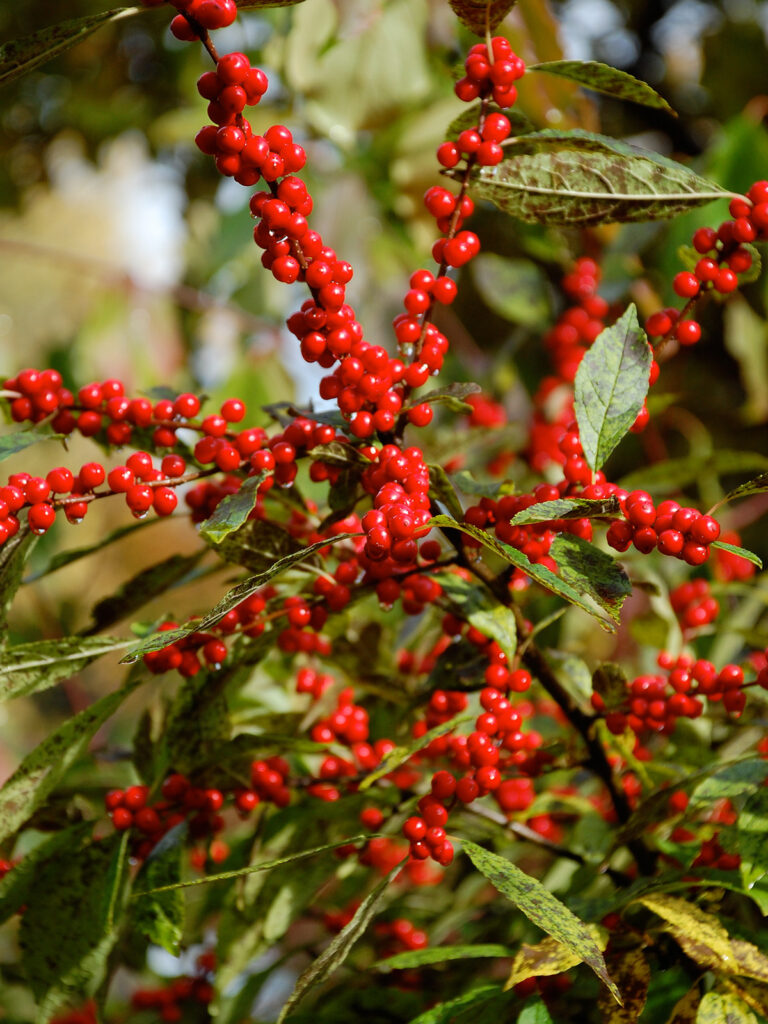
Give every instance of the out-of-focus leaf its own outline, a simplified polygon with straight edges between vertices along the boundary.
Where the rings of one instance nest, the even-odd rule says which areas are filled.
[[[22,528],[0,548],[0,640],[5,632],[7,614],[14,597],[22,581],[25,566],[38,537],[26,528]]]
[[[46,640],[17,645],[0,651],[0,701],[45,690],[74,675],[101,656],[131,646],[134,641],[102,636],[92,638],[76,636],[55,640]]]
[[[118,8],[81,18],[67,20],[56,25],[44,28],[19,40],[15,40],[0,46],[0,85],[10,82],[33,70],[79,43],[99,28],[109,23],[141,13],[144,8],[138,6]]]
[[[595,670],[592,677],[593,690],[601,696],[608,711],[621,707],[626,700],[628,691],[627,680],[625,673],[619,665],[610,662],[599,665]]]
[[[544,328],[550,319],[550,306],[546,279],[538,266],[531,260],[507,258],[494,253],[482,253],[472,262],[471,271],[475,285],[490,309],[505,319],[529,328]]]
[[[712,991],[704,995],[698,1007],[696,1018],[696,1024],[758,1024],[757,1018],[748,1005],[736,995],[731,993],[726,994]]]
[[[117,588],[115,592],[99,601],[92,610],[93,621],[90,631],[97,632],[132,614],[148,602],[184,580],[195,568],[205,553],[201,550],[190,555],[181,555],[175,554],[143,570]]]
[[[736,847],[741,858],[740,868],[741,878],[746,888],[761,908],[764,915],[768,912],[768,851],[766,847],[766,835],[768,835],[768,789],[762,784],[756,791],[751,794],[739,814],[736,824]]]
[[[475,945],[439,946],[403,952],[379,961],[372,965],[374,969],[385,971],[396,970],[442,963],[451,961],[478,958],[508,958],[514,956],[514,951],[504,946],[496,944],[479,944]]]
[[[46,1024],[60,1006],[93,995],[105,972],[108,956],[118,936],[113,921],[115,909],[121,901],[126,875],[127,832],[114,834],[48,863],[38,875],[36,886],[30,891],[21,923],[19,938],[25,974],[38,1003],[37,1024]]]
[[[352,919],[332,941],[310,964],[299,977],[293,991],[281,1010],[277,1024],[282,1024],[310,989],[319,984],[332,974],[346,959],[352,947],[362,935],[375,915],[393,879],[402,869],[404,863],[399,863],[387,874],[361,902]]]
[[[97,730],[114,712],[139,683],[135,678],[115,692],[106,696],[69,719],[52,733],[25,758],[0,789],[0,843],[8,838],[34,813],[66,772],[84,752],[90,740]]]
[[[173,889],[149,896],[145,896],[135,904],[134,919],[137,928],[153,943],[162,947],[175,957],[179,953],[184,921],[184,898],[180,889]],[[181,874],[181,861],[186,824],[182,823],[169,832],[155,845],[137,878],[137,885],[143,890],[158,888],[179,883]]]
[[[759,316],[741,296],[736,295],[729,300],[724,309],[724,341],[726,349],[739,365],[741,382],[746,394],[746,402],[740,407],[746,423],[760,423],[768,419],[768,328],[763,318]]]
[[[493,32],[503,19],[515,5],[516,0],[449,0],[451,7],[456,15],[466,27],[479,36],[485,36],[487,31]]]

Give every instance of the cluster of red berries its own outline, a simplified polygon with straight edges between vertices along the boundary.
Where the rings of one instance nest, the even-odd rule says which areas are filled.
[[[175,400],[161,399],[154,403],[144,398],[126,398],[123,383],[113,379],[81,386],[76,397],[62,385],[58,371],[28,369],[4,382],[5,390],[22,396],[11,400],[12,416],[18,421],[29,419],[35,422],[56,410],[51,426],[65,435],[76,430],[88,437],[99,436],[110,445],[126,445],[136,429],[151,431],[152,444],[160,448],[178,445],[177,429],[191,429],[203,435],[194,447],[194,457],[201,466],[226,471],[240,468],[243,461],[250,458],[250,472],[273,471],[282,483],[270,452],[261,451],[267,437],[260,427],[231,434],[228,425],[239,422],[245,415],[245,405],[236,397],[224,401],[218,414],[211,414],[197,421],[201,401],[193,394],[180,394]],[[20,526],[17,513],[25,509],[30,530],[43,535],[53,524],[60,509],[70,523],[81,523],[93,500],[121,493],[133,516],[142,520],[151,510],[162,517],[172,514],[179,505],[175,487],[202,474],[195,466],[188,475],[187,461],[181,454],[171,453],[163,456],[158,467],[149,451],[135,450],[124,463],[108,470],[99,462],[88,462],[76,473],[64,466],[54,468],[43,478],[24,473],[14,474],[0,490],[0,544],[15,534]],[[267,490],[274,482],[271,476],[262,481],[261,490]]]
[[[526,65],[513,51],[508,40],[503,37],[495,36],[491,41],[491,52],[485,43],[473,44],[464,63],[465,76],[457,81],[454,90],[458,98],[464,102],[472,102],[478,99],[490,97],[497,106],[504,108],[512,106],[517,100],[517,90],[514,83],[524,75]]]
[[[49,1024],[99,1024],[97,1013],[96,1000],[90,999],[82,1006],[51,1018]]]
[[[682,506],[672,499],[661,502],[657,508],[648,493],[643,491],[632,491],[623,501],[623,507],[626,518],[614,521],[608,529],[606,538],[609,545],[619,551],[626,551],[632,544],[639,552],[648,553],[657,549],[663,554],[679,558],[694,567],[708,561],[710,545],[719,539],[720,525],[715,519],[692,508]]]
[[[138,989],[132,994],[131,1004],[134,1009],[141,1011],[156,1011],[159,1019],[170,1024],[183,1019],[186,1012],[194,1012],[194,1005],[207,1007],[213,999],[214,990],[210,980],[216,964],[215,952],[203,952],[197,957],[195,975],[176,979],[164,986]]]
[[[739,284],[738,276],[750,270],[754,258],[747,244],[768,239],[768,181],[758,181],[751,186],[746,196],[731,199],[729,211],[733,219],[723,222],[717,230],[706,227],[699,228],[693,233],[692,246],[699,257],[691,270],[678,272],[673,281],[673,289],[678,296],[687,301],[682,313],[672,307],[659,310],[648,318],[645,327],[651,337],[665,340],[673,337],[681,346],[695,345],[701,338],[701,325],[687,314],[698,300],[710,291],[726,296],[736,290]]]
[[[245,53],[233,52],[218,59],[216,70],[204,73],[198,80],[197,87],[201,96],[209,101],[208,114],[213,123],[205,126],[196,134],[195,142],[202,152],[215,158],[217,168],[222,175],[234,177],[241,184],[249,186],[255,184],[262,175],[269,181],[286,173],[286,165],[296,171],[305,164],[304,149],[294,146],[292,137],[264,137],[253,134],[250,123],[243,115],[244,107],[258,104],[268,87],[266,75],[259,69],[252,67]]]
[[[366,537],[364,552],[369,561],[380,562],[387,559],[395,564],[414,563],[417,553],[416,540],[429,532],[426,524],[430,521],[429,472],[420,448],[412,447],[402,450],[395,444],[386,445],[377,452],[375,463],[363,471],[361,481],[366,491],[374,496],[374,507],[361,518]]]
[[[266,603],[275,593],[274,588],[267,587],[250,595],[218,621],[210,633],[194,633],[159,650],[145,654],[143,660],[148,669],[156,675],[175,670],[185,677],[193,677],[200,671],[204,664],[211,669],[219,669],[226,659],[228,652],[227,646],[222,638],[237,633],[252,637],[260,636],[266,625],[258,618],[266,607]],[[159,633],[176,629],[179,623],[167,621],[158,627]]]
[[[179,39],[183,41],[199,40],[202,36],[198,29],[206,31],[227,27],[233,23],[237,15],[236,0],[171,0],[172,5],[182,13],[173,18],[171,24],[171,32]],[[151,0],[153,6],[158,0]]]
[[[594,709],[605,714],[606,724],[610,731],[620,736],[628,727],[639,736],[652,732],[672,732],[679,717],[697,719],[704,711],[703,697],[712,702],[721,702],[726,711],[738,717],[745,707],[746,695],[743,690],[745,681],[743,668],[736,664],[727,664],[719,672],[711,662],[684,654],[675,658],[663,651],[658,658],[659,665],[667,675],[641,675],[630,682],[624,705],[606,712],[604,699],[595,692],[591,698]]]
[[[670,592],[670,601],[684,631],[692,631],[712,623],[717,617],[719,613],[719,604],[712,594],[709,582],[704,578],[698,578],[679,585]]]
[[[195,840],[219,833],[226,826],[222,813],[228,796],[231,796],[233,805],[241,816],[246,816],[263,801],[282,808],[290,802],[291,793],[286,784],[290,769],[286,761],[279,757],[271,757],[264,761],[254,761],[251,766],[251,789],[239,787],[228,793],[218,788],[204,788],[193,785],[185,775],[178,773],[170,774],[162,784],[160,798],[151,804],[149,787],[142,785],[131,786],[124,790],[111,790],[105,796],[105,806],[116,829],[122,831],[133,829],[138,833],[133,854],[137,859],[144,859],[167,831],[185,821],[189,823],[190,836]]]

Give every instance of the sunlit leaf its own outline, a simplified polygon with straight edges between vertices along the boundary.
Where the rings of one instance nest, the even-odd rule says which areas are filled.
[[[548,129],[504,142],[505,155],[502,163],[473,171],[473,194],[491,201],[504,211],[526,222],[565,226],[587,226],[605,223],[641,221],[668,218],[686,210],[731,195],[685,167],[649,150],[640,149],[614,139],[581,130],[561,131]]]
[[[546,62],[527,66],[527,72],[546,72],[574,81],[586,88],[624,100],[628,100],[646,106],[663,110],[674,115],[674,111],[665,99],[656,92],[651,86],[628,73],[617,68],[595,61],[564,60]]]
[[[616,323],[602,331],[579,364],[574,384],[575,395],[574,402],[580,437],[586,461],[593,470],[599,470],[617,445],[629,431],[641,410],[648,391],[652,353],[645,334],[639,325],[635,305],[631,304]]]

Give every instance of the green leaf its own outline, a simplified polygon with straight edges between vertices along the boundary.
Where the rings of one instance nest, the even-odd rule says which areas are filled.
[[[497,944],[478,944],[476,945],[461,945],[432,947],[400,953],[377,962],[372,965],[372,969],[378,969],[385,972],[442,963],[450,961],[478,958],[506,958],[514,956],[514,951],[504,946]]]
[[[745,887],[756,900],[764,915],[768,912],[768,850],[766,846],[766,835],[768,835],[768,789],[763,784],[750,796],[739,814],[736,824],[736,848],[741,857],[740,869],[741,877]]]
[[[137,928],[153,943],[162,947],[174,956],[178,955],[183,931],[185,904],[182,892],[178,888],[145,897],[135,905],[134,920]],[[152,889],[177,884],[181,876],[181,861],[187,827],[186,823],[182,823],[166,833],[153,849],[138,876],[137,884],[144,888]]]
[[[222,541],[211,545],[216,554],[228,562],[243,566],[253,573],[259,573],[269,570],[276,561],[296,552],[303,550],[303,545],[284,528],[272,520],[254,519],[246,522],[243,526],[226,536]]]
[[[492,311],[510,322],[534,329],[546,328],[550,320],[550,305],[547,281],[541,269],[531,260],[509,258],[493,253],[482,253],[472,261],[471,272],[475,286],[486,303]]]
[[[629,431],[642,408],[649,386],[649,374],[653,356],[644,331],[639,327],[635,305],[631,303],[620,319],[601,333],[581,361],[574,382],[574,404],[584,456],[590,467],[595,471],[600,469],[616,446]]]
[[[0,461],[20,452],[33,445],[42,441],[59,440],[63,439],[65,435],[45,433],[33,430],[26,430],[0,436]],[[0,65],[0,85],[2,80]],[[0,47],[0,56],[4,48]]]
[[[615,496],[604,499],[565,498],[536,503],[515,514],[511,521],[511,525],[525,525],[534,523],[585,518],[596,518],[620,514],[620,505]]]
[[[121,900],[126,878],[127,833],[115,833],[65,857],[57,857],[41,870],[31,891],[21,921],[19,935],[24,971],[38,1004],[37,1024],[46,1024],[59,1007],[92,996],[105,974],[108,956],[117,938],[113,923],[115,909]]]
[[[450,410],[459,413],[471,411],[471,406],[462,400],[472,394],[480,393],[482,389],[478,384],[471,382],[454,382],[448,385],[433,390],[412,399],[404,408],[405,410],[424,403],[431,404],[446,404]]]
[[[292,853],[286,856],[238,869],[205,876],[187,881],[168,884],[148,890],[143,890],[133,893],[131,899],[136,900],[144,897],[186,888],[239,878],[247,875],[270,870],[279,866],[312,857],[325,852],[350,844],[365,842],[371,839],[371,833],[350,837],[310,849]]]
[[[742,547],[730,544],[726,542],[718,540],[711,543],[710,547],[726,551],[745,559],[755,565],[758,569],[762,569],[763,565],[762,561],[758,555]]]
[[[47,689],[79,672],[89,664],[103,655],[132,646],[135,641],[102,636],[93,638],[76,636],[55,640],[47,640],[17,645],[0,651],[0,701],[31,694]]]
[[[727,994],[711,991],[702,996],[695,1019],[697,1024],[758,1024],[758,1019],[747,1003],[731,992]]]
[[[50,862],[69,858],[89,838],[93,828],[93,822],[83,822],[50,836],[26,853],[0,881],[0,923],[4,922],[26,904],[37,883],[39,873]]]
[[[482,982],[473,986],[457,997],[435,1005],[411,1021],[410,1024],[494,1024],[507,1019],[505,1012],[508,1006],[509,998],[502,990],[500,986],[489,982]]]
[[[435,498],[445,506],[450,514],[457,519],[463,517],[463,509],[451,481],[443,467],[437,464],[430,463],[428,466],[430,478],[430,488]]]
[[[516,1024],[554,1024],[552,1019],[544,1003],[538,1000],[524,1008],[517,1019]]]
[[[0,85],[10,82],[33,70],[79,43],[105,24],[135,15],[143,11],[141,7],[119,8],[82,18],[68,20],[53,26],[49,26],[19,40],[12,41],[0,47]]]
[[[255,507],[258,499],[258,489],[269,474],[266,470],[261,473],[247,477],[236,492],[225,497],[218,505],[210,517],[201,524],[200,533],[204,540],[212,544],[217,544],[244,524]]]
[[[168,766],[182,772],[191,772],[205,763],[208,756],[223,742],[229,742],[231,735],[231,725],[227,701],[223,691],[225,681],[223,677],[212,679],[207,672],[200,672],[194,677],[186,679],[176,694],[163,729],[162,740],[166,753]]]
[[[359,789],[363,791],[371,787],[374,783],[405,763],[415,754],[422,750],[433,740],[452,732],[460,725],[472,720],[474,716],[467,715],[455,717],[434,727],[407,745],[394,747],[382,760],[380,765],[363,778],[359,785]]]
[[[743,296],[736,294],[726,303],[723,312],[723,338],[726,351],[738,363],[740,380],[747,400],[741,404],[739,411],[744,422],[751,424],[764,423],[768,417],[768,325],[762,316],[753,309]],[[758,260],[757,265],[758,274],[761,268]],[[756,262],[753,256],[753,270]]]
[[[708,473],[725,474],[768,470],[768,457],[762,453],[741,451],[729,449],[717,449],[707,455],[691,455],[681,458],[665,460],[632,472],[623,477],[619,482],[621,487],[628,490],[640,488],[648,490],[652,493],[665,492],[676,492],[692,483],[697,482],[701,476]]]
[[[393,879],[403,868],[405,860],[392,869],[361,902],[352,919],[321,953],[310,964],[299,977],[293,991],[281,1010],[276,1024],[282,1024],[310,989],[321,983],[333,973],[346,959],[352,947],[362,935],[375,915]]]
[[[308,450],[307,454],[311,459],[338,466],[357,466],[364,468],[373,464],[358,448],[351,444],[338,441],[333,441],[326,444],[317,445]]]
[[[447,516],[440,515],[432,518],[431,525],[449,529],[457,529],[475,538],[504,560],[525,572],[535,581],[558,596],[582,609],[592,616],[608,631],[613,631],[615,627],[614,623],[596,612],[593,606],[582,598],[582,594],[567,582],[542,565],[531,563],[523,553],[514,548],[499,541],[486,531],[468,524],[456,522]]]
[[[482,590],[473,582],[468,581],[453,573],[442,573],[437,577],[443,592],[456,607],[460,615],[486,636],[496,641],[506,655],[508,664],[512,664],[517,647],[517,628],[513,612],[508,608]]]
[[[504,142],[505,157],[497,166],[475,169],[472,174],[472,194],[490,201],[509,214],[529,223],[581,227],[614,222],[630,222],[668,218],[686,210],[731,195],[680,164],[647,150],[640,149],[614,139],[581,130],[563,131],[548,129]]]
[[[624,599],[631,594],[632,586],[628,576],[614,558],[583,539],[570,534],[559,534],[552,543],[549,554],[557,565],[561,578],[581,593],[587,594],[618,623]]]
[[[345,533],[336,535],[305,547],[277,561],[267,570],[249,578],[228,592],[226,596],[201,620],[191,622],[176,629],[152,634],[145,639],[122,659],[122,663],[132,663],[138,661],[146,653],[159,650],[198,631],[205,632],[231,610],[273,578],[297,563],[306,559],[317,551],[334,544],[359,536],[359,534]]]
[[[691,792],[691,803],[706,803],[735,798],[756,793],[768,777],[768,761],[755,759],[742,761],[727,765],[708,777]]]
[[[53,732],[25,758],[0,789],[0,843],[8,838],[26,821],[43,802],[66,772],[85,751],[92,736],[139,684],[139,679],[130,681],[118,690],[106,696],[71,718]]]
[[[628,100],[645,106],[663,110],[677,117],[675,112],[665,99],[646,83],[626,72],[597,61],[560,60],[528,65],[526,70],[551,73],[578,83],[586,88],[624,100]]]
[[[89,632],[97,632],[132,614],[151,600],[163,594],[172,587],[182,584],[193,571],[205,553],[203,549],[190,555],[175,554],[141,571],[118,587],[115,592],[96,603],[92,610],[92,624],[89,628]]]
[[[609,989],[620,1005],[622,1001],[617,988],[609,976],[601,951],[586,924],[581,921],[547,889],[539,882],[519,869],[510,861],[467,840],[462,840],[463,849],[477,869],[493,884],[495,888],[517,906],[535,925],[569,949],[591,968]]]
[[[23,525],[15,536],[6,541],[0,548],[0,632],[5,632],[8,611],[22,581],[25,565],[38,538]]]
[[[452,476],[452,480],[457,488],[465,494],[477,495],[496,498],[501,495],[514,493],[514,484],[509,481],[500,484],[497,480],[485,482],[476,480],[472,473],[466,470],[462,470]]]
[[[515,5],[516,0],[449,0],[451,8],[459,19],[469,30],[482,37],[489,31],[493,32]]]
[[[768,472],[763,472],[756,477],[739,485],[730,491],[710,509],[708,514],[713,515],[715,511],[725,504],[733,500],[751,495],[768,491]]]

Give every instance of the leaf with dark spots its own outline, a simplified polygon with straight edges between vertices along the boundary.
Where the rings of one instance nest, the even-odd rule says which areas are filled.
[[[538,881],[506,859],[467,840],[463,840],[463,849],[477,869],[490,881],[499,892],[510,900],[536,925],[576,955],[593,970],[614,996],[617,1002],[622,1003],[619,991],[609,975],[601,951],[587,925],[579,919],[547,889]]]
[[[528,65],[527,72],[546,72],[574,81],[586,88],[624,100],[628,100],[645,106],[663,110],[675,116],[675,112],[666,100],[649,85],[626,72],[597,61],[560,60]]]
[[[501,163],[473,171],[473,194],[490,201],[513,216],[530,223],[583,227],[612,222],[630,222],[668,218],[684,211],[731,195],[716,185],[695,174],[686,167],[649,150],[640,149],[611,138],[577,129],[566,131],[548,129],[508,140],[503,144],[505,156]]]

